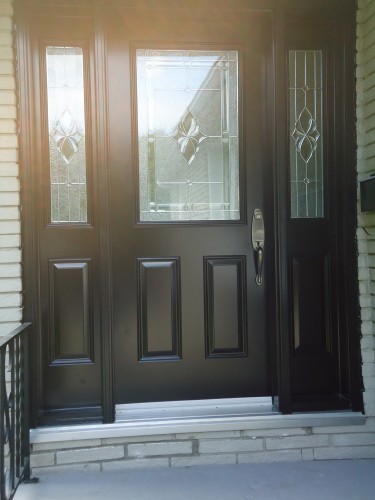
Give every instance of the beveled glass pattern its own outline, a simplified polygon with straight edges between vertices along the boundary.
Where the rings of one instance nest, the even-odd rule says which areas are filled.
[[[323,90],[322,52],[315,50],[289,50],[289,98],[290,128],[290,171],[291,193],[291,218],[324,218],[323,152],[323,139],[322,135],[323,121]]]
[[[187,50],[164,50],[136,49],[137,84],[139,180],[140,205],[140,221],[168,222],[210,220],[236,220],[240,219],[239,200],[238,76],[238,55],[237,51]]]
[[[83,70],[83,52],[81,47],[54,47],[50,46],[46,48],[47,64],[48,119],[49,135],[51,210],[51,223],[87,223],[86,149],[85,136],[84,85]]]

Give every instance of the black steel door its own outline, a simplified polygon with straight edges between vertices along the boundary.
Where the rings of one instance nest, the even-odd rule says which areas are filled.
[[[268,14],[235,12],[217,13],[213,11],[119,9],[107,22],[107,50],[109,150],[113,284],[115,403],[270,395],[270,374],[266,312],[266,295],[271,272],[273,224],[271,214],[272,189],[270,156],[272,135],[267,129],[267,68],[272,40]],[[263,256],[253,251],[251,231],[254,209],[261,210],[266,232],[261,283],[256,284],[256,268]]]

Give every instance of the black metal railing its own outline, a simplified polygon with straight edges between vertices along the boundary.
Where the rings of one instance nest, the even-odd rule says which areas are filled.
[[[8,500],[12,498],[20,481],[30,479],[29,415],[28,352],[28,340],[31,323],[25,323],[5,337],[0,337],[0,439],[0,500]]]

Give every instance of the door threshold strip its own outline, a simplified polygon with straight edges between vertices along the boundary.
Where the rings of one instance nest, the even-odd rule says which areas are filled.
[[[224,399],[202,400],[181,401],[129,404],[116,405],[116,422],[128,422],[178,420],[195,419],[247,417],[265,415],[270,415],[279,413],[273,407],[271,397],[262,397],[260,398],[230,398]]]

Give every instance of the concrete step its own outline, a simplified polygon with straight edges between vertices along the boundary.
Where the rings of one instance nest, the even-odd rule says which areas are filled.
[[[104,500],[180,500],[206,500],[210,499],[221,500],[344,500],[348,499],[373,500],[375,489],[375,460],[333,460],[331,461],[315,461],[305,462],[227,465],[183,468],[129,470],[101,472],[66,472],[42,474],[38,484],[21,484],[13,500]]]

